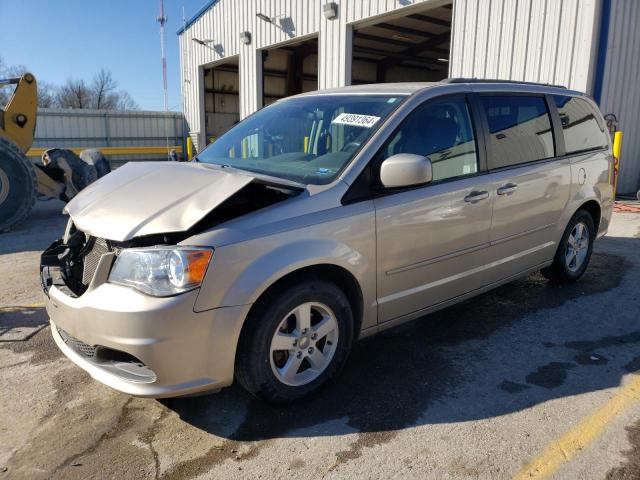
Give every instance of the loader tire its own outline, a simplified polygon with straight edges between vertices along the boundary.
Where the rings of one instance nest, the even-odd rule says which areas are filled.
[[[71,150],[57,148],[53,148],[44,152],[42,159],[42,163],[48,175],[54,178],[59,177],[63,179],[65,186],[64,196],[63,200],[69,201],[78,193],[96,180],[98,176],[95,166],[88,163],[83,160]]]
[[[4,138],[0,138],[0,232],[8,231],[26,219],[35,203],[37,192],[37,182],[34,168],[30,161],[15,144]]]
[[[86,163],[95,167],[97,174],[97,178],[101,178],[106,174],[111,172],[111,170],[109,162],[99,149],[86,149],[81,151],[79,157]]]

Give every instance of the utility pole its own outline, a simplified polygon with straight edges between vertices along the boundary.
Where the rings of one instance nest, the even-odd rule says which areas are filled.
[[[164,4],[163,0],[160,0],[160,14],[156,19],[160,25],[161,60],[162,66],[163,87],[165,119],[165,132],[167,152],[167,158],[170,159],[169,144],[169,137],[167,129],[168,113],[168,97],[167,76],[166,63],[165,40],[165,25],[167,21],[167,17],[164,11]]]
[[[161,58],[162,66],[163,85],[164,95],[164,110],[168,112],[168,99],[167,76],[166,64],[165,41],[165,25],[168,19],[164,12],[164,4],[163,0],[160,0],[160,15],[156,19],[160,25]]]

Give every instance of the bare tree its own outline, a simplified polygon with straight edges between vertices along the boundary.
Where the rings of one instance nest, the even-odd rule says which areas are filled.
[[[77,80],[69,78],[64,85],[59,88],[56,97],[57,106],[61,108],[71,108],[82,109],[91,108],[92,104],[92,93],[90,89],[83,80]]]
[[[122,90],[117,93],[118,99],[115,109],[118,110],[138,110],[139,108],[138,104],[135,102],[128,92]]]
[[[7,65],[2,57],[0,57],[0,77],[5,78],[13,77],[17,77],[28,71],[25,65],[13,65],[11,66]]]
[[[0,57],[0,78],[7,78],[18,77],[27,71],[26,67],[23,65],[8,66],[2,57]],[[3,106],[7,104],[13,93],[13,89],[12,86],[6,86],[4,87],[0,87],[0,106]]]
[[[38,81],[38,107],[45,108],[51,108],[56,106],[56,87],[50,83]],[[5,78],[18,77],[29,71],[24,65],[8,66],[5,63],[2,57],[0,57],[0,78]],[[9,100],[13,92],[13,88],[9,87],[0,88],[0,106],[4,106]]]
[[[11,96],[12,92],[11,88],[9,87],[0,87],[0,107],[4,107],[8,102]],[[0,74],[0,77],[4,78],[4,76]]]
[[[114,80],[110,71],[102,69],[94,76],[91,85],[88,86],[83,80],[77,80],[69,79],[66,84],[59,89],[58,94],[56,98],[58,106],[62,108],[88,108],[108,110],[125,110],[138,109],[137,105],[130,95],[124,90],[116,91],[118,83]]]
[[[38,81],[38,106],[45,108],[57,107],[61,108],[119,110],[135,110],[139,108],[129,93],[123,90],[116,90],[119,84],[113,78],[112,73],[108,70],[102,69],[94,76],[90,86],[84,80],[70,79],[63,85],[58,87],[46,82]],[[23,65],[8,66],[0,56],[0,78],[20,76],[29,70]],[[0,88],[0,106],[4,106],[9,100],[13,91],[12,87]]]
[[[94,76],[91,88],[92,100],[92,104],[91,108],[100,109],[106,109],[110,110],[115,109],[118,101],[118,94],[114,91],[117,87],[117,81],[113,80],[111,72],[104,69],[102,69]]]
[[[58,106],[56,98],[57,92],[57,88],[53,85],[47,82],[38,82],[37,86],[38,90],[38,107],[43,108],[53,108]]]

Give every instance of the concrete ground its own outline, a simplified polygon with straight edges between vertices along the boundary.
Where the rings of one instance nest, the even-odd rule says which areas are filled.
[[[38,253],[63,232],[64,223],[58,202],[40,203],[28,222],[17,231],[0,235],[0,440],[0,478],[159,478],[163,479],[232,478],[421,478],[483,478],[640,479],[640,213],[616,213],[608,236],[597,243],[588,273],[576,285],[557,287],[535,274],[466,302],[356,344],[344,375],[314,398],[289,408],[271,408],[234,386],[215,395],[158,401],[134,398],[116,392],[96,382],[60,354],[53,343],[41,303],[38,275]]]

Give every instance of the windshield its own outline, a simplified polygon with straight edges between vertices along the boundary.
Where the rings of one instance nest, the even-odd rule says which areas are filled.
[[[323,184],[331,182],[351,160],[360,146],[369,138],[375,129],[401,101],[404,97],[385,95],[318,95],[290,99],[274,104],[259,111],[234,127],[199,154],[196,160],[201,162],[222,165],[283,178],[306,184]]]

